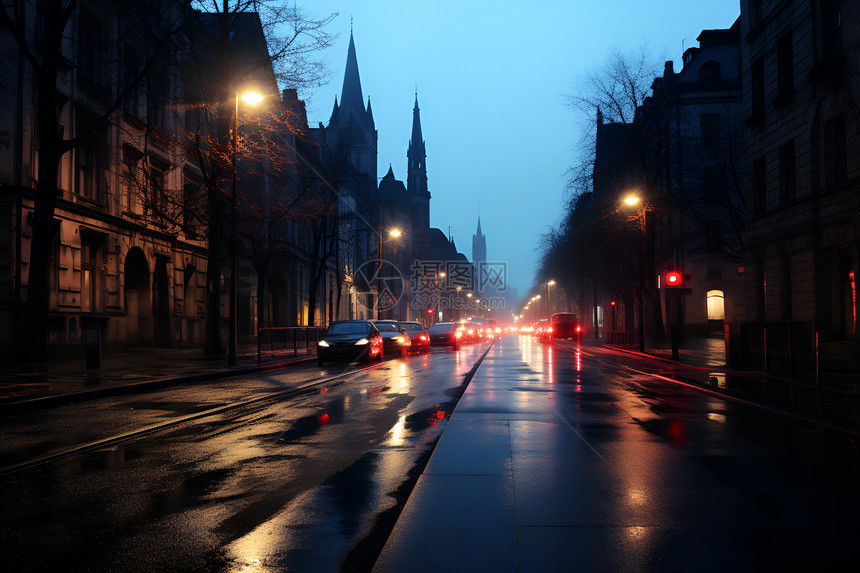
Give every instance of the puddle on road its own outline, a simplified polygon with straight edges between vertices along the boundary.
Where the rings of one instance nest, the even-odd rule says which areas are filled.
[[[409,415],[405,417],[404,428],[411,432],[419,432],[431,427],[435,426],[442,420],[449,417],[456,403],[457,402],[447,402],[449,403],[437,404]]]
[[[184,510],[186,508],[200,505],[206,502],[202,499],[218,487],[224,480],[232,474],[234,470],[229,468],[220,468],[185,478],[180,484],[173,488],[158,493],[153,496],[150,509],[146,517],[147,521]]]
[[[295,420],[289,428],[279,435],[277,443],[288,443],[295,442],[313,436],[324,426],[343,423],[347,408],[348,399],[345,397],[330,401],[318,409],[317,413],[311,414]]]

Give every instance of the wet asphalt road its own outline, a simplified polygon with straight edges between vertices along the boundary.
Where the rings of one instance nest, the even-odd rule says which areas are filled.
[[[510,337],[492,348],[460,400],[374,568],[374,573],[491,571],[505,573],[669,571],[673,572],[856,571],[860,562],[857,517],[860,507],[860,467],[856,438],[754,406],[734,402],[672,381],[673,375],[690,369],[594,347],[579,349],[570,342],[543,344],[530,337]]]
[[[462,382],[486,346],[387,361],[374,369],[310,389],[304,395],[277,402],[247,406],[0,477],[0,542],[3,571],[369,571],[402,501],[407,503],[377,567],[377,571],[686,571],[853,570],[858,561],[856,516],[860,507],[860,458],[854,438],[680,386],[669,380],[683,368],[566,342],[546,346],[529,337],[511,336],[494,346],[467,389]],[[82,403],[0,420],[0,463],[2,467],[87,440],[94,440],[341,372],[341,366],[305,367],[209,384]],[[446,430],[427,467],[423,468],[442,431]]]
[[[404,359],[388,360],[375,368],[308,389],[304,395],[272,403],[256,404],[181,424],[155,433],[0,476],[0,541],[3,571],[307,571],[368,570],[396,513],[396,501],[404,501],[411,481],[427,459],[463,389],[464,378],[488,346],[475,344],[455,353],[442,349]],[[311,366],[119,398],[109,398],[7,417],[1,423],[0,468],[85,442],[102,439],[225,404],[351,371],[351,367],[333,363],[322,368]]]

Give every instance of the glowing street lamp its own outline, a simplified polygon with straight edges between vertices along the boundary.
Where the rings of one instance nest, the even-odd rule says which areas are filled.
[[[547,302],[548,310],[548,314],[551,318],[552,313],[551,298],[551,286],[555,285],[557,281],[551,280],[547,282],[547,291],[548,297]]]
[[[644,334],[644,295],[645,277],[643,247],[646,220],[645,216],[646,206],[640,206],[641,200],[639,196],[631,194],[627,196],[623,199],[623,203],[630,208],[637,207],[637,218],[641,219],[639,226],[638,250],[639,266],[639,344],[640,353],[645,351]]]
[[[377,291],[377,319],[383,319],[381,306],[382,288],[383,287],[382,280],[383,244],[383,229],[379,228],[379,271],[377,274]],[[388,231],[388,236],[393,239],[395,239],[395,257],[396,255],[396,239],[402,236],[402,231],[397,228],[393,228]]]
[[[236,200],[237,168],[237,149],[239,102],[240,98],[245,102],[251,105],[255,105],[261,102],[264,96],[254,91],[242,93],[236,92],[234,112],[234,121],[232,137],[232,162],[231,231],[230,251],[231,259],[231,272],[229,302],[229,313],[230,317],[229,328],[228,357],[228,366],[236,366],[237,344],[237,318],[236,305],[238,275],[237,246],[238,239],[236,232],[237,205]]]

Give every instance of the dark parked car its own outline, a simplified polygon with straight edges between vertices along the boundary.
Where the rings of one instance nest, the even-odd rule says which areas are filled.
[[[430,336],[430,341],[432,346],[451,346],[454,350],[458,350],[462,342],[461,341],[464,335],[460,323],[437,323],[430,326],[427,330]]]
[[[318,343],[317,350],[318,364],[323,365],[326,361],[339,360],[351,360],[363,359],[369,361],[375,359],[382,360],[383,352],[383,341],[379,331],[369,320],[356,320],[354,321],[340,321],[332,323]]]
[[[385,353],[389,355],[397,355],[406,356],[411,346],[411,338],[399,322],[391,320],[378,320],[373,322],[378,329],[383,339],[383,348]]]
[[[561,312],[552,315],[548,332],[548,337],[555,339],[564,339],[573,338],[578,340],[581,339],[582,329],[576,314],[567,312]]]
[[[415,322],[401,322],[401,326],[405,328],[407,333],[411,339],[411,350],[417,352],[427,352],[430,348],[430,336],[422,324]]]

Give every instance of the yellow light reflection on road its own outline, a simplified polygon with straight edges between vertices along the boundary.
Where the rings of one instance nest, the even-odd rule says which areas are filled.
[[[406,416],[402,415],[398,420],[398,422],[393,426],[389,432],[390,436],[388,442],[389,445],[394,446],[402,446],[405,442],[405,426]]]

